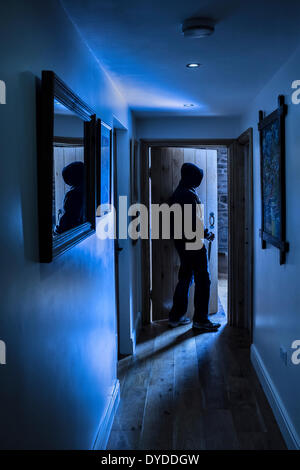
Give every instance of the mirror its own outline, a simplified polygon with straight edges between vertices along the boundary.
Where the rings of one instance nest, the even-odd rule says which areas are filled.
[[[49,262],[75,245],[95,231],[95,116],[92,110],[78,97],[52,72],[42,72],[41,129],[39,159],[39,212],[40,234],[40,258],[42,262]]]

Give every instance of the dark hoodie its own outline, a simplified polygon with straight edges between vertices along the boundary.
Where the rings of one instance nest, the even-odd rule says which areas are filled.
[[[83,194],[84,172],[84,166],[83,162],[72,162],[63,169],[62,176],[67,185],[71,186],[71,189],[66,194],[64,199],[63,214],[59,221],[59,223],[55,228],[56,233],[62,233],[83,223]]]
[[[196,165],[192,163],[184,163],[181,168],[181,179],[178,185],[171,198],[171,204],[177,203],[181,205],[186,204],[200,204],[200,201],[196,193],[195,189],[201,184],[203,177],[203,170]]]
[[[196,229],[196,205],[201,203],[199,199],[195,190],[201,184],[203,177],[203,170],[196,165],[192,163],[184,163],[181,168],[181,179],[176,189],[170,199],[169,204],[180,204],[182,208],[182,215],[184,208],[184,204],[191,204],[193,207],[193,215],[192,228],[194,232]]]

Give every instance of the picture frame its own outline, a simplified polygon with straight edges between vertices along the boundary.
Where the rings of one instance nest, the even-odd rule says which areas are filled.
[[[96,214],[98,218],[112,211],[110,207],[103,210],[103,205],[111,205],[112,201],[112,128],[102,120],[97,119],[96,132],[96,192],[97,210]]]
[[[43,71],[42,76],[38,112],[38,136],[38,202],[40,262],[50,262],[95,232],[95,135],[96,117],[94,111],[84,102],[52,71]],[[63,154],[65,165],[60,161]]]
[[[262,249],[266,248],[268,243],[274,246],[280,250],[280,264],[284,264],[286,260],[286,254],[289,249],[289,244],[286,240],[286,208],[285,185],[285,117],[287,113],[287,106],[284,101],[284,95],[278,96],[278,108],[266,117],[263,111],[259,111],[259,119],[258,128],[260,136],[260,161],[261,183],[261,228],[259,232],[262,243]]]

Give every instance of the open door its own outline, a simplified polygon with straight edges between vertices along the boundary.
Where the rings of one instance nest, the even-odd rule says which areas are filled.
[[[229,222],[229,266],[228,289],[228,305],[229,325],[248,329],[252,339],[252,309],[253,243],[253,193],[252,182],[253,178],[252,171],[252,129],[249,129],[233,142],[229,148],[228,169]]]
[[[130,307],[130,294],[128,282],[125,281],[128,279],[128,269],[130,257],[127,240],[120,239],[117,237],[114,241],[115,277],[115,289],[118,335],[118,355],[119,359],[129,354],[133,353],[132,331]],[[115,118],[114,123],[114,184],[114,208],[117,215],[119,212],[119,195],[124,193],[124,174],[124,149],[129,147],[127,129],[120,127],[120,124]],[[118,235],[119,229],[119,220],[116,216],[116,232]]]
[[[151,152],[151,203],[161,204],[167,201],[177,186],[180,180],[180,171],[183,163],[190,162],[197,164],[204,172],[204,178],[200,186],[197,190],[199,197],[205,208],[205,226],[215,233],[216,237],[211,246],[210,257],[211,290],[210,303],[210,313],[216,313],[218,309],[218,258],[217,235],[217,151],[209,149],[166,147],[152,147]],[[166,319],[172,306],[172,300],[178,277],[179,259],[172,240],[151,240],[152,262],[152,320]],[[194,290],[192,284],[190,292],[188,315],[193,316],[193,300]]]

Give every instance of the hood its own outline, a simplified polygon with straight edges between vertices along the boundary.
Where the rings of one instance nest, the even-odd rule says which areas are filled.
[[[83,185],[84,177],[84,166],[83,162],[77,161],[78,162],[73,162],[62,169],[62,176],[64,180],[67,185],[75,187],[79,187]]]
[[[192,163],[184,163],[181,168],[181,179],[180,184],[188,188],[194,188],[198,187],[201,183],[203,178],[203,170],[201,169],[196,165]]]

